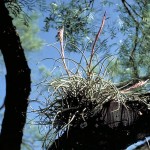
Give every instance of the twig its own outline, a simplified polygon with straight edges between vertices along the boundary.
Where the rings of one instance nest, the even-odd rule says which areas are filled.
[[[129,9],[127,5],[126,6],[127,2],[125,0],[121,0],[123,4],[124,7],[129,15],[133,20],[136,24],[139,24],[137,20],[135,18],[131,11]]]

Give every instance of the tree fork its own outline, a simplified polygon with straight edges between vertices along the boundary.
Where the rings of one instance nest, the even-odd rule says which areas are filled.
[[[15,28],[12,23],[12,18],[11,18],[3,0],[0,0],[0,21],[1,19],[0,26],[0,49],[2,53],[4,60],[6,68],[7,73],[6,76],[6,87],[5,108],[4,119],[3,119],[1,132],[0,137],[0,149],[3,150],[13,149],[14,150],[20,150],[21,142],[22,142],[23,130],[26,120],[26,114],[28,103],[28,99],[30,92],[31,79],[30,78],[30,69],[28,66],[24,53],[24,51],[21,45],[20,39],[16,32]]]

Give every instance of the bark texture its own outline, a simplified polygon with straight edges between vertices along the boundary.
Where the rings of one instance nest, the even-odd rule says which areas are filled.
[[[6,76],[6,89],[5,106],[5,110],[0,137],[0,149],[3,150],[20,150],[21,142],[22,142],[23,130],[25,124],[26,118],[26,114],[28,103],[28,97],[30,93],[30,83],[31,85],[30,76],[30,70],[27,63],[24,53],[24,51],[21,45],[19,37],[16,32],[16,30],[12,23],[12,18],[11,18],[3,0],[0,0],[0,49],[2,53],[5,63],[7,73]]]

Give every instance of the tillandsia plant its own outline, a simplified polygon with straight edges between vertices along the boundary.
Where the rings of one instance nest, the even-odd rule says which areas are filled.
[[[100,28],[97,34],[93,43],[92,49],[89,61],[87,59],[85,55],[85,51],[81,51],[77,46],[76,48],[81,54],[81,58],[79,62],[77,62],[68,58],[65,58],[65,43],[63,40],[63,36],[64,26],[59,30],[58,34],[60,45],[61,50],[59,51],[61,56],[62,64],[60,59],[55,60],[61,63],[66,73],[61,75],[57,78],[52,78],[50,81],[46,79],[46,81],[42,82],[48,89],[48,98],[46,98],[45,106],[39,110],[42,117],[40,122],[44,125],[48,125],[50,129],[48,131],[45,137],[45,143],[49,148],[49,146],[57,136],[72,127],[81,126],[79,127],[83,128],[87,126],[87,120],[100,112],[103,108],[104,104],[110,101],[114,101],[119,105],[112,110],[112,113],[120,109],[120,105],[122,105],[127,109],[126,101],[129,100],[127,93],[131,90],[138,87],[143,86],[147,82],[140,82],[139,84],[125,90],[117,88],[110,80],[106,80],[107,70],[107,66],[105,69],[105,61],[108,59],[106,58],[97,61],[94,66],[93,62],[96,51],[95,50],[95,46],[104,26],[106,18],[106,13],[105,11]],[[67,67],[66,61],[72,61],[76,66],[75,71],[73,71]],[[86,61],[86,67],[82,66],[82,60]],[[98,71],[94,70],[99,67]]]

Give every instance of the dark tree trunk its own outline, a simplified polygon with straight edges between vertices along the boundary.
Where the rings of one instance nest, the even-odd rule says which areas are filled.
[[[12,19],[9,15],[9,13],[4,4],[4,0],[0,0],[0,49],[4,58],[7,73],[6,76],[6,90],[5,105],[5,109],[4,118],[2,123],[2,127],[0,137],[0,150],[20,150],[20,146],[22,141],[23,131],[26,119],[26,114],[28,103],[28,98],[30,91],[30,70],[27,63],[22,46],[21,45],[19,37],[16,32],[15,28],[12,23]]]

